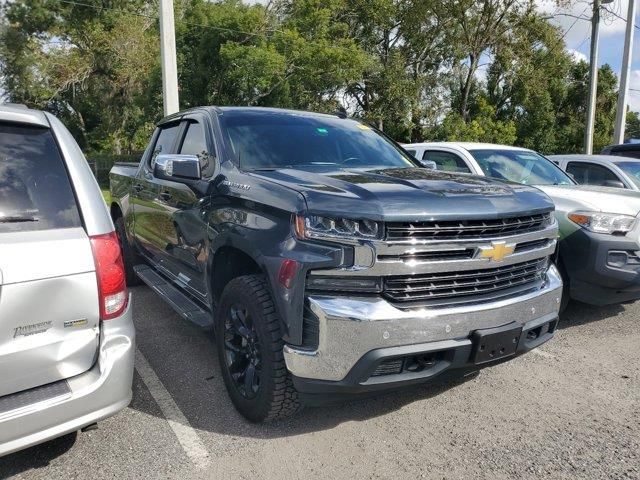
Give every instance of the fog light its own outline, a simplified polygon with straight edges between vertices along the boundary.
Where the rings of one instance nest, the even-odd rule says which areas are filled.
[[[307,288],[314,290],[350,291],[369,292],[381,292],[381,282],[379,278],[357,278],[333,277],[309,276],[307,279]]]
[[[625,252],[608,252],[607,265],[616,268],[622,268],[626,266],[628,257]]]

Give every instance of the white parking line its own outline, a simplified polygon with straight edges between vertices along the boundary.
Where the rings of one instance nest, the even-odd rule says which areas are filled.
[[[197,433],[192,427],[156,374],[142,353],[136,348],[136,357],[135,362],[136,368],[146,386],[165,417],[186,454],[195,466],[202,469],[208,467],[209,463],[209,455],[205,447],[201,441]]]

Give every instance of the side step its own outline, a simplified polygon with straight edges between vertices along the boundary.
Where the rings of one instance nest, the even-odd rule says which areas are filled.
[[[175,287],[167,280],[160,275],[148,265],[135,265],[134,270],[139,278],[166,301],[180,316],[189,321],[202,328],[208,329],[213,328],[213,317],[211,313],[206,311],[187,296]]]

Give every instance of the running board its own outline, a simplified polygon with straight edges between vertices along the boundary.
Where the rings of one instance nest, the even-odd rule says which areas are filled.
[[[134,271],[141,280],[159,295],[182,317],[200,327],[205,329],[209,329],[213,327],[213,317],[211,313],[206,311],[149,266],[140,264],[134,266]]]

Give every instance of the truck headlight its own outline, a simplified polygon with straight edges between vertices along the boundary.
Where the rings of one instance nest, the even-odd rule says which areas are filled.
[[[299,238],[342,238],[363,239],[372,240],[381,238],[382,229],[380,223],[370,220],[357,220],[342,218],[333,218],[315,215],[305,216],[295,216],[295,229],[296,233]]]
[[[568,214],[568,218],[575,223],[588,230],[595,233],[616,234],[625,234],[632,230],[635,224],[636,218],[632,216],[607,213],[579,211]]]

